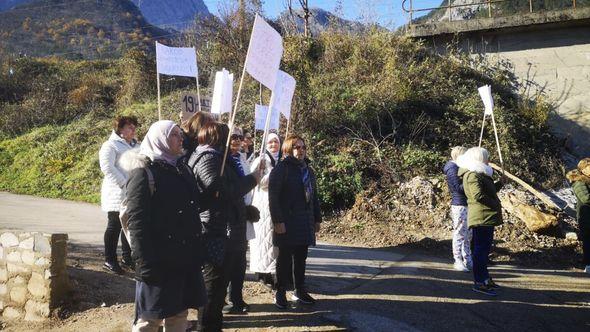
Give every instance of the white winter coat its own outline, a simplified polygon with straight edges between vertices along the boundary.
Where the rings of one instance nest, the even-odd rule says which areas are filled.
[[[273,167],[269,156],[266,154],[263,155],[266,166],[264,174],[258,186],[254,189],[253,194],[252,205],[258,208],[260,212],[260,220],[253,224],[255,237],[249,241],[250,249],[250,266],[249,270],[253,272],[264,273],[275,273],[276,267],[276,259],[278,255],[278,248],[273,246],[273,233],[274,229],[270,215],[268,193],[268,187],[269,175]],[[261,156],[253,161],[250,170],[255,170],[261,161]]]
[[[101,205],[102,211],[108,212],[113,211],[119,211],[121,202],[123,198],[122,191],[128,179],[128,173],[122,169],[118,163],[120,158],[123,153],[133,148],[133,147],[113,131],[107,141],[103,143],[99,152],[99,158],[100,168],[104,176],[101,188]]]

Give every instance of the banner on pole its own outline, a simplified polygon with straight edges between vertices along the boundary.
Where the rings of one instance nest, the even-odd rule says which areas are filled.
[[[296,82],[294,78],[285,72],[279,70],[277,74],[276,83],[271,95],[271,100],[270,104],[273,105],[273,108],[279,110],[288,120],[290,116],[292,101],[295,90]]]
[[[211,105],[211,113],[218,114],[231,113],[232,109],[233,83],[233,74],[231,74],[225,68],[221,71],[216,72],[215,78],[214,91],[212,100]]]
[[[178,76],[197,77],[198,74],[196,58],[196,53],[194,48],[189,48],[169,47],[156,42],[156,59],[157,73],[167,75]]]
[[[493,107],[494,107],[492,94],[491,91],[491,86],[487,85],[480,87],[478,89],[481,98],[484,104],[484,109],[485,107],[484,114],[487,115],[492,115],[493,113]]]
[[[275,30],[266,22],[260,16],[256,15],[249,45],[245,66],[247,72],[255,79],[271,90],[275,87],[277,76],[283,51],[283,47],[282,38],[279,33]]]
[[[265,124],[269,107],[264,105],[260,105],[256,104],[255,107],[255,130],[265,130]],[[280,121],[280,113],[273,106],[273,111],[271,112],[271,116],[270,121],[269,130],[278,130]]]

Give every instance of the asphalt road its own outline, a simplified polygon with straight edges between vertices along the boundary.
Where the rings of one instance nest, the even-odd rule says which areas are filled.
[[[452,271],[450,261],[413,252],[405,248],[370,249],[350,247],[323,243],[311,249],[307,266],[308,284],[310,289],[320,300],[313,310],[314,319],[309,319],[310,312],[292,312],[277,325],[277,313],[269,302],[268,294],[247,299],[254,304],[258,303],[263,309],[245,316],[226,318],[226,326],[229,330],[258,329],[266,323],[269,330],[282,326],[287,330],[307,330],[339,328],[362,331],[484,331],[512,330],[517,331],[590,331],[590,277],[576,270],[545,270],[504,265],[492,266],[491,274],[502,288],[495,299],[471,292],[471,274]],[[30,231],[66,232],[73,243],[100,248],[107,215],[96,205],[59,200],[0,193],[0,229],[18,229]],[[297,325],[298,321],[307,322],[305,326]]]

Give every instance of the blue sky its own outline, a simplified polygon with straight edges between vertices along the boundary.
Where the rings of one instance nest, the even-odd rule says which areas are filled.
[[[342,11],[346,19],[357,20],[372,22],[376,21],[385,26],[391,28],[405,24],[408,18],[402,9],[402,0],[308,0],[311,7],[317,7],[334,12],[338,2],[342,2]],[[264,0],[264,10],[267,17],[275,18],[285,7],[286,0]],[[223,6],[238,1],[234,0],[203,0],[213,14],[217,14],[219,6]],[[422,8],[437,7],[441,2],[441,0],[413,0],[413,8]],[[293,3],[297,3],[297,0],[293,0]],[[409,0],[406,6],[409,7]]]

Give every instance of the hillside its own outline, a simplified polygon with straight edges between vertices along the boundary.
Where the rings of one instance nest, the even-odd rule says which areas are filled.
[[[164,28],[172,28],[178,30],[183,30],[192,24],[196,16],[205,17],[211,15],[203,0],[132,0],[134,4],[138,7],[147,21],[152,24]]]
[[[310,27],[312,35],[316,35],[322,32],[330,29],[337,32],[346,32],[359,33],[367,30],[368,27],[359,22],[344,19],[330,12],[320,8],[311,8],[311,14]],[[286,31],[295,31],[302,33],[304,29],[304,20],[297,16],[293,17],[287,9],[286,11],[282,12],[277,19]],[[294,14],[300,14],[302,10],[295,10]]]
[[[153,26],[146,21],[139,10],[130,0],[106,0],[88,1],[66,0],[37,0],[5,11],[0,12],[0,52],[33,56],[48,56],[55,55],[73,59],[95,59],[120,57],[126,50],[136,47],[147,50],[153,49],[155,40],[165,40],[176,35]]]

